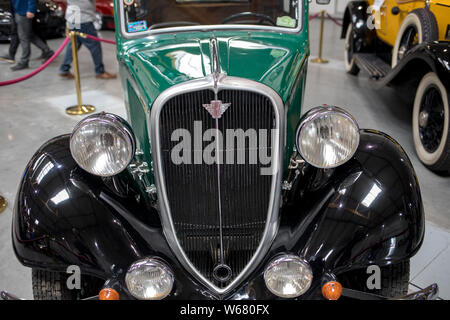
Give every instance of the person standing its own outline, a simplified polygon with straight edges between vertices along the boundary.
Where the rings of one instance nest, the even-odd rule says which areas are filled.
[[[10,0],[10,6],[9,10],[11,14],[11,19],[10,40],[10,44],[9,49],[7,54],[0,57],[0,59],[5,60],[10,63],[14,63],[15,57],[19,44],[19,38],[17,32],[17,25],[15,21],[15,15],[12,0]]]
[[[11,70],[15,71],[25,69],[29,67],[29,61],[31,53],[31,42],[43,51],[41,57],[46,60],[50,58],[54,53],[43,40],[36,35],[33,31],[32,19],[34,18],[36,12],[37,6],[36,0],[12,0],[15,14],[15,20],[17,24],[18,35],[22,51],[22,55],[19,61],[15,66],[11,67]]]
[[[66,20],[70,31],[77,31],[97,37],[97,32],[94,26],[95,16],[95,0],[67,0]],[[90,52],[94,63],[96,78],[103,79],[111,79],[116,78],[116,76],[105,71],[103,62],[101,46],[99,42],[89,39],[77,36],[77,47],[78,49],[84,44]],[[59,71],[59,76],[71,79],[74,77],[70,71],[72,60],[72,44],[70,41],[66,50],[64,59]]]

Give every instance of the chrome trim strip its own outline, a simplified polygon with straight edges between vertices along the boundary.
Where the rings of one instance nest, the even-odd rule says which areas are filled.
[[[266,223],[262,238],[258,247],[250,261],[236,278],[226,288],[219,288],[212,283],[199,272],[187,257],[178,240],[170,212],[165,183],[160,150],[160,133],[159,121],[161,110],[168,100],[174,96],[195,91],[208,89],[214,91],[214,79],[212,75],[178,84],[171,87],[160,94],[153,104],[150,115],[147,114],[148,132],[152,142],[151,149],[154,157],[155,181],[157,186],[159,210],[165,236],[171,248],[184,267],[209,289],[215,293],[221,295],[228,293],[257,267],[267,252],[277,232],[279,223],[278,215],[281,192],[282,167],[285,136],[285,116],[283,102],[279,95],[272,89],[261,83],[246,79],[226,76],[222,74],[218,77],[217,90],[238,89],[259,93],[269,98],[274,108],[276,119],[277,138],[274,142],[272,165],[276,170],[272,179],[271,196],[269,203]]]
[[[125,39],[135,39],[160,34],[172,34],[180,32],[198,32],[222,30],[247,31],[261,31],[289,34],[295,34],[299,32],[303,29],[304,21],[303,16],[304,5],[303,1],[299,1],[298,10],[298,26],[294,29],[283,27],[279,27],[252,25],[237,24],[217,25],[204,25],[196,26],[176,27],[164,28],[141,32],[135,33],[127,33],[125,26],[125,20],[123,16],[124,8],[123,1],[119,0],[116,0],[119,5],[120,10],[118,13],[120,28],[120,32]]]
[[[218,84],[219,76],[221,73],[221,66],[219,58],[217,41],[215,38],[211,38],[210,41],[211,71],[211,74],[213,78],[214,94],[215,97],[214,100],[218,101]],[[217,180],[218,194],[218,202],[219,224],[220,250],[220,264],[215,267],[224,266],[231,268],[225,264],[224,257],[223,232],[222,209],[221,194],[221,190],[220,183],[221,185],[220,172],[220,164],[219,153],[216,153]],[[219,118],[216,118],[215,121],[216,132],[216,136],[219,136]],[[216,139],[216,147],[218,151],[220,148],[218,139]]]

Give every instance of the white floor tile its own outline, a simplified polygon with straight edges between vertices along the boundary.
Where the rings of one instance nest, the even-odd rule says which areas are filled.
[[[411,263],[410,280],[414,282],[415,277],[419,274],[440,254],[446,249],[450,246],[450,233],[446,230],[440,228],[431,223],[427,222],[426,224],[424,241],[421,248],[417,254],[411,259]]]

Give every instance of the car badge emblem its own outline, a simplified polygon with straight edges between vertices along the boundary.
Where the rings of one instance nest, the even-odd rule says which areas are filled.
[[[213,100],[208,104],[203,104],[203,106],[211,115],[214,119],[218,119],[221,118],[222,114],[231,106],[231,103],[224,103],[223,104],[221,100]]]

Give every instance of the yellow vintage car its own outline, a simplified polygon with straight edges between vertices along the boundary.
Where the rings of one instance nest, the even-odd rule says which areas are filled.
[[[375,80],[374,88],[390,86],[396,89],[400,95],[412,104],[412,126],[414,145],[419,159],[429,169],[438,172],[448,172],[450,168],[450,0],[415,1],[411,0],[365,0],[349,2],[345,11],[341,35],[345,40],[344,60],[346,72],[356,76],[361,70]]]
[[[409,0],[370,0],[368,9],[371,14],[378,38],[393,47],[392,58],[392,66],[394,67],[397,63],[411,47],[424,41],[449,40],[450,36],[450,0],[431,0],[427,1]]]
[[[344,16],[344,22],[341,37],[346,39],[345,58],[347,72],[355,74],[358,70],[352,58],[352,53],[361,52],[386,51],[382,57],[393,69],[412,47],[423,42],[450,41],[450,0],[364,0],[362,1],[352,1],[348,3]]]

